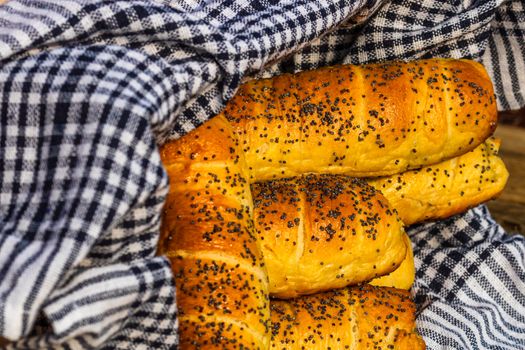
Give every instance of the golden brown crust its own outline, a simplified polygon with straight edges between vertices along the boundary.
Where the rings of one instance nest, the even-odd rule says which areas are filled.
[[[473,61],[442,59],[431,59],[409,62],[396,62],[358,66],[336,66],[298,73],[294,75],[286,74],[269,79],[251,81],[243,85],[228,104],[222,113],[232,124],[246,158],[253,181],[290,177],[310,172],[367,176],[388,175],[442,161],[473,149],[493,132],[497,118],[496,104],[490,79],[481,65]]]
[[[163,146],[161,156],[170,180],[170,189],[164,209],[164,215],[158,252],[170,258],[177,288],[177,302],[181,326],[179,330],[181,349],[266,349],[269,343],[269,303],[267,275],[253,225],[253,207],[243,156],[236,148],[230,125],[223,118],[215,118],[184,137]]]
[[[437,164],[391,176],[373,179],[369,179],[368,183],[382,192],[391,204],[397,211],[402,221],[407,225],[422,221],[445,218],[464,211],[477,205],[496,197],[504,188],[508,178],[508,172],[503,162],[497,155],[499,147],[499,141],[491,138],[472,151],[458,157]]]
[[[197,319],[184,319],[179,321],[179,332],[185,336],[180,338],[179,345],[180,349],[196,350],[213,349],[230,349],[235,350],[258,349],[265,349],[260,347],[260,339],[249,330],[245,325],[233,323],[229,320],[225,321],[219,320],[213,318],[208,320],[207,316],[202,316]]]
[[[415,279],[415,269],[413,253],[412,246],[410,239],[406,233],[405,236],[405,241],[407,248],[407,252],[405,258],[399,267],[395,270],[387,275],[376,278],[369,282],[371,284],[375,286],[382,286],[408,290],[412,287]]]
[[[306,176],[253,184],[252,189],[254,201],[254,219],[270,282],[269,290],[272,296],[283,298],[289,298],[359,283],[391,272],[401,264],[407,254],[403,226],[383,196],[360,179],[334,175],[306,175]]]
[[[298,298],[289,300],[272,300],[271,305],[272,336],[270,349],[281,350],[307,349],[311,350],[322,349],[351,349],[355,350],[370,349],[385,349],[414,350],[425,349],[424,342],[415,329],[415,306],[408,291],[384,287],[376,287],[368,285],[361,285]]]

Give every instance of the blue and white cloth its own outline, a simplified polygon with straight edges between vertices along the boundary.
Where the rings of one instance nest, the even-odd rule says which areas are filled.
[[[484,62],[494,82],[500,110],[525,107],[525,4],[519,0],[325,0],[228,0],[222,1],[172,0],[11,0],[0,6],[0,336],[14,341],[9,349],[177,349],[177,324],[174,283],[167,258],[155,256],[161,209],[167,190],[167,178],[156,148],[168,138],[178,138],[218,113],[243,80],[338,63],[359,63],[428,57],[466,57]],[[418,307],[418,328],[430,349],[525,349],[525,237],[506,233],[492,219],[483,205],[455,218],[409,228],[416,256],[417,278],[414,291]]]

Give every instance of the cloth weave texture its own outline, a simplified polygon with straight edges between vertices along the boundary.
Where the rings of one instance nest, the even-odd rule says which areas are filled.
[[[177,349],[175,288],[167,258],[155,256],[162,206],[169,184],[158,153],[158,145],[170,138],[179,138],[219,112],[243,80],[341,63],[361,63],[430,57],[470,58],[483,62],[492,77],[501,111],[525,106],[525,10],[522,0],[465,0],[461,1],[409,0],[246,1],[92,0],[11,0],[0,9],[0,335],[15,341],[10,349]],[[418,309],[418,329],[431,349],[525,349],[525,237],[508,234],[493,221],[484,205],[444,221],[413,226],[407,230],[413,240],[417,273],[414,291]]]

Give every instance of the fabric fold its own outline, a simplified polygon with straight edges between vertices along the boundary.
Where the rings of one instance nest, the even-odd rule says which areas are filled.
[[[2,179],[0,183],[0,253],[0,327],[5,338],[16,339],[28,335],[39,311],[54,290],[64,283],[73,269],[78,266],[98,266],[112,262],[124,252],[122,242],[114,242],[115,232],[125,232],[124,240],[133,241],[134,234],[144,239],[134,251],[144,251],[143,255],[152,256],[155,252],[162,205],[167,188],[167,180],[150,128],[148,117],[153,114],[151,106],[158,103],[154,93],[162,93],[163,81],[156,83],[155,67],[139,70],[146,56],[116,48],[79,47],[74,49],[59,49],[11,62],[0,67],[0,74],[9,77],[0,81],[3,102],[8,101],[2,105],[2,126],[0,132]],[[109,255],[101,259],[95,256],[101,251],[92,247],[106,245],[109,239],[113,246]],[[137,86],[149,85],[151,90],[136,96]],[[136,254],[119,261],[125,263],[137,258]],[[130,220],[134,220],[132,229],[123,225],[130,225]]]
[[[525,237],[521,235],[508,235],[491,217],[485,206],[480,206],[462,215],[438,222],[411,227],[408,232],[413,242],[417,275],[414,290],[418,307],[418,330],[427,341],[428,348],[433,349],[444,348],[449,349],[515,349],[525,346],[525,335],[521,326],[525,320]]]
[[[164,340],[168,344],[177,344],[177,334],[172,330],[177,328],[175,296],[175,288],[169,261],[162,257],[153,257],[134,261],[127,264],[115,264],[92,268],[79,268],[72,272],[72,277],[65,286],[54,290],[43,309],[43,314],[52,333],[48,332],[19,341],[10,345],[9,349],[50,347],[55,348],[85,348],[89,344],[89,348],[104,348],[108,349],[125,348],[120,346],[124,333],[127,341],[133,336],[142,338],[147,336],[142,328],[149,328],[156,343],[162,345],[156,348],[162,349]],[[115,333],[123,328],[127,330],[120,335],[108,341]],[[140,332],[133,332],[133,327],[139,327]]]
[[[99,342],[95,345],[100,345],[109,337],[119,329],[122,325],[142,304],[146,303],[158,293],[163,294],[174,293],[174,286],[169,263],[161,257],[142,260],[136,260],[127,264],[115,264],[85,269],[73,272],[74,277],[66,285],[53,291],[45,305],[43,310],[53,329],[57,343],[62,343],[69,337],[75,337],[82,334],[92,334]],[[162,286],[171,290],[163,291],[158,288]]]
[[[28,242],[12,236],[4,236],[0,246],[0,265],[3,269],[2,274],[0,312],[1,327],[3,331],[3,336],[9,339],[17,339],[22,335],[30,332],[42,305],[55,286],[59,283],[65,269],[69,268],[71,263],[68,255],[57,255],[57,251],[62,250],[76,253],[80,256],[87,253],[88,247],[81,248],[81,244],[73,239],[51,240],[44,242]],[[18,254],[23,248],[24,254]]]

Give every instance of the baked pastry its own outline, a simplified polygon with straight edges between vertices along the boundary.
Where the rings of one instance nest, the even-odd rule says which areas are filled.
[[[180,349],[267,349],[269,345],[269,299],[267,274],[253,225],[253,206],[243,154],[236,147],[231,127],[225,119],[217,117],[181,138],[164,145],[161,150],[161,156],[170,180],[170,188],[165,205],[158,252],[170,259],[177,289],[177,301],[179,316]]]
[[[373,279],[369,283],[376,286],[395,287],[393,288],[403,289],[407,290],[411,288],[415,280],[415,269],[413,252],[412,248],[412,244],[409,237],[405,233],[405,241],[407,248],[406,257],[398,268],[389,274]]]
[[[389,175],[435,163],[457,156],[473,149],[491,135],[497,124],[497,110],[491,81],[482,65],[474,61],[447,59],[428,59],[419,61],[372,64],[359,66],[351,65],[327,67],[295,74],[284,74],[270,79],[254,80],[242,85],[235,96],[230,100],[221,114],[232,124],[246,158],[253,182],[312,173],[344,174],[357,177]]]
[[[427,220],[440,219],[448,217],[466,210],[498,196],[504,188],[509,175],[504,163],[497,155],[500,143],[497,139],[491,138],[473,150],[462,155],[437,164],[387,177],[367,179],[369,184],[381,191],[398,213],[402,221],[407,225]]]
[[[406,256],[405,234],[402,223],[381,194],[361,180],[345,176],[312,174],[300,177],[257,183],[251,185],[254,202],[254,220],[270,282],[269,289],[271,296],[289,298],[359,283],[387,274],[397,268]]]
[[[161,155],[170,179],[170,189],[165,206],[159,250],[171,260],[178,293],[180,347],[184,349],[268,349],[270,329],[268,276],[253,223],[253,204],[249,185],[254,182],[313,173],[343,174],[362,177],[390,175],[440,162],[472,150],[492,133],[496,125],[496,104],[488,75],[480,64],[465,60],[432,59],[412,62],[331,67],[245,83],[222,113],[189,134],[162,147]],[[293,349],[298,344],[309,349],[333,347],[340,348],[340,344],[368,348],[391,345],[397,348],[418,349],[425,346],[414,330],[413,307],[406,292],[366,285],[355,289],[340,290],[289,301],[276,301],[272,309],[273,345]],[[381,242],[378,253],[395,254],[397,262],[390,262],[391,269],[397,268],[407,253],[400,230],[397,234],[389,234],[397,243]],[[366,212],[364,224],[386,215],[371,212],[384,209],[379,204],[370,206],[355,208],[356,213]],[[374,246],[368,241],[384,233],[373,226],[363,244],[356,242],[351,253]],[[334,225],[323,233],[336,244],[338,236],[332,232]],[[363,267],[369,272],[379,268],[377,263]],[[329,332],[321,332],[323,325],[331,327]],[[284,319],[274,315],[286,315],[289,310],[292,314]],[[341,316],[350,309],[353,317]],[[319,208],[319,212],[331,219],[330,215]]]
[[[373,349],[385,349],[414,350],[425,349],[425,343],[416,331],[415,322],[415,306],[408,291],[384,287],[377,287],[366,284],[287,300],[271,300],[272,337],[270,350],[303,350],[350,349],[354,350]]]

